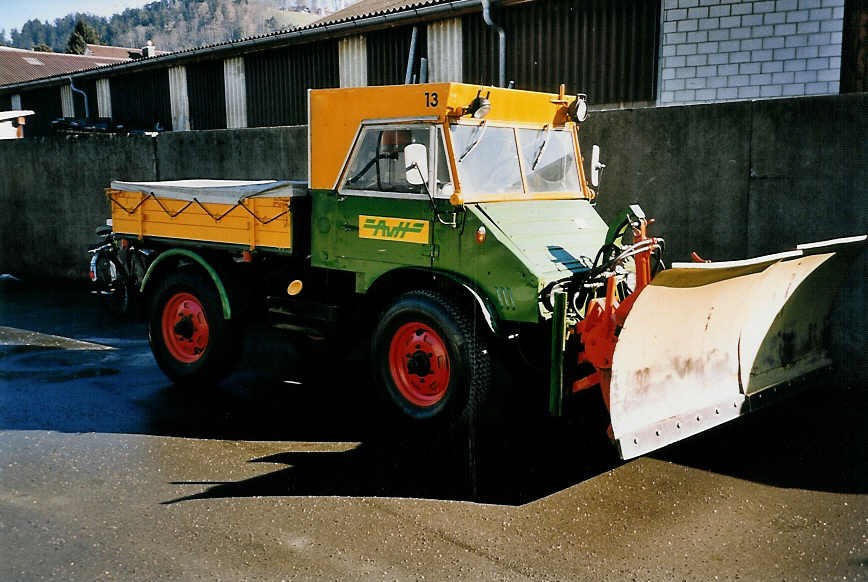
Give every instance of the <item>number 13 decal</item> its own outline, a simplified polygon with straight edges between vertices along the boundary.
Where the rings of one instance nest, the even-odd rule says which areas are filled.
[[[437,92],[425,92],[426,107],[437,107],[439,103],[438,94]]]

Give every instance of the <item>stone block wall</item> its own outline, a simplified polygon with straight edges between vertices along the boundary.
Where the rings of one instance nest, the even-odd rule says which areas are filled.
[[[695,103],[729,100],[837,94],[839,90],[845,0],[664,0],[663,13],[659,105]]]

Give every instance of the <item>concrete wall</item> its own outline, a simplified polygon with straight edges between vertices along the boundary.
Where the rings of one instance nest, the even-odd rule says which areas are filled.
[[[156,180],[153,139],[146,137],[89,136],[77,138],[59,136],[47,138],[34,138],[0,141],[0,273],[62,277],[80,279],[87,276],[88,262],[87,247],[95,241],[94,229],[111,214],[102,191],[113,178],[124,177],[133,180]]]
[[[667,260],[686,260],[691,249],[712,260],[732,259],[793,248],[796,243],[868,232],[866,213],[868,174],[868,115],[868,94],[601,112],[593,113],[579,137],[586,153],[594,142],[602,145],[606,167],[597,210],[609,221],[625,204],[640,202],[648,215],[657,219],[653,232],[667,238]],[[203,177],[246,179],[303,179],[306,175],[306,127],[285,127],[167,133],[156,138],[95,136],[79,138],[53,137],[0,142],[0,273],[84,278],[87,266],[86,247],[94,240],[93,229],[109,215],[102,191],[112,179],[146,180]],[[863,255],[851,271],[836,312],[835,351],[847,372],[868,383],[866,364],[866,260]]]
[[[658,103],[665,104],[838,93],[841,65],[842,36],[845,0],[664,0],[663,29],[661,48],[661,87]]]
[[[608,221],[627,203],[639,201],[649,217],[658,219],[651,232],[666,238],[667,260],[688,260],[692,249],[707,259],[727,260],[792,249],[797,243],[868,233],[868,141],[864,137],[868,132],[868,94],[847,95],[621,111],[597,112],[586,122],[579,137],[584,152],[590,152],[591,144],[601,144],[605,169],[597,209]],[[868,383],[866,360],[866,280],[866,251],[851,268],[834,311],[833,346],[846,377]]]
[[[307,126],[180,132],[170,132],[156,137],[157,172],[162,180],[195,178],[236,179],[284,179],[307,180]]]
[[[167,133],[154,138],[95,135],[76,137],[57,136],[0,142],[0,273],[70,278],[83,278],[87,270],[87,247],[95,241],[94,229],[111,215],[103,191],[113,179],[145,181],[206,177],[229,179],[306,179],[306,127],[273,128]]]

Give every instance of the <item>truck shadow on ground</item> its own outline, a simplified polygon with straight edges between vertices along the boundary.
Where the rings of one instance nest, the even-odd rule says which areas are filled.
[[[203,492],[172,500],[168,504],[197,499],[273,496],[375,496],[458,500],[521,506],[593,478],[621,464],[606,437],[600,414],[579,414],[563,419],[550,419],[519,394],[492,404],[474,432],[467,427],[432,427],[411,429],[384,415],[379,403],[369,400],[371,386],[331,381],[286,392],[277,383],[246,386],[246,399],[231,407],[233,417],[224,417],[225,424],[209,414],[209,425],[188,424],[200,437],[257,438],[306,442],[358,441],[357,447],[342,452],[301,452],[292,450],[248,461],[252,463],[284,465],[271,473],[236,482],[176,483],[209,487]],[[653,454],[652,458],[774,486],[846,493],[868,493],[867,428],[862,420],[866,405],[866,391],[856,388],[828,388],[816,382],[801,393],[776,405]],[[578,408],[592,408],[599,405],[589,394]],[[164,398],[178,398],[178,392],[165,392]],[[226,412],[225,403],[213,403]],[[351,365],[345,372],[354,377]]]
[[[251,463],[281,464],[286,467],[267,474],[236,482],[173,482],[179,485],[208,485],[207,491],[165,502],[169,504],[198,499],[287,496],[327,496],[413,498],[477,502],[504,505],[523,505],[567,488],[613,467],[614,460],[606,455],[599,455],[594,464],[589,460],[566,467],[552,456],[506,448],[495,451],[493,443],[475,442],[475,452],[468,441],[460,441],[456,435],[432,444],[418,436],[396,443],[387,443],[369,440],[346,452],[286,452],[250,460]]]
[[[203,407],[192,402],[194,396],[165,389],[153,405],[187,417],[180,435],[204,438],[287,441],[287,451],[248,461],[285,466],[270,473],[237,482],[175,483],[185,485],[210,486],[203,492],[173,500],[169,504],[198,499],[274,496],[336,496],[397,497],[471,501],[507,505],[520,505],[534,501],[609,470],[619,464],[602,427],[577,419],[550,419],[518,409],[520,402],[499,402],[483,412],[475,428],[464,424],[411,427],[388,412],[383,403],[370,398],[373,388],[362,381],[345,385],[334,381],[293,383],[288,391],[281,383],[253,381],[242,388],[243,397],[236,390],[251,379],[237,377]],[[345,443],[355,443],[338,452],[314,452],[291,450],[294,443]],[[164,416],[151,432],[179,434],[179,419]],[[198,406],[192,418],[188,412]]]
[[[781,487],[847,493],[868,493],[868,424],[864,421],[868,406],[868,391],[864,386],[840,384],[830,377],[807,382],[803,391],[774,405],[695,437],[671,446],[651,455],[659,459],[734,477]]]

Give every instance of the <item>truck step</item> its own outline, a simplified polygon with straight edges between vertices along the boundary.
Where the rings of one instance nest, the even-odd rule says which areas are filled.
[[[277,328],[309,334],[330,336],[337,332],[342,310],[340,306],[318,302],[270,296],[267,299],[269,319],[272,326]]]

